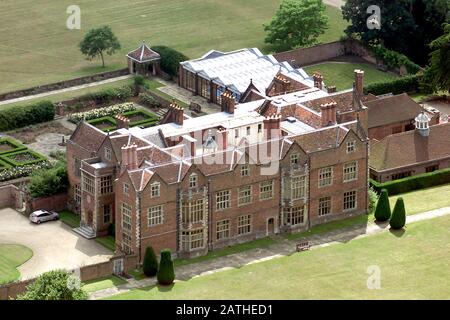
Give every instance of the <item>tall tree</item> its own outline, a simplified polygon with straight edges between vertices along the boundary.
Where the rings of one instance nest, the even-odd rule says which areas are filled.
[[[438,38],[431,42],[430,47],[432,51],[430,55],[430,64],[427,68],[425,73],[424,80],[425,85],[431,90],[428,91],[447,90],[450,94],[450,24],[446,24],[444,28],[444,34]]]
[[[428,44],[443,33],[441,25],[450,19],[450,1],[444,0],[347,0],[342,11],[344,19],[352,22],[345,31],[348,35],[357,34],[363,42],[367,44],[372,41],[378,41],[388,48],[402,53],[406,55],[415,62],[421,65],[426,64],[429,51]],[[381,23],[380,29],[369,29],[367,26],[367,20],[371,14],[367,12],[367,8],[372,5],[377,5],[380,9]]]
[[[86,56],[88,60],[91,60],[100,55],[102,62],[102,66],[105,67],[104,54],[111,55],[121,48],[121,46],[117,38],[113,33],[109,26],[103,26],[103,27],[92,29],[85,35],[84,39],[80,42],[79,46],[82,53]]]
[[[315,44],[319,35],[324,33],[324,31],[328,26],[328,19],[324,14],[326,7],[321,0],[283,0],[272,21],[263,27],[267,33],[265,42],[273,46],[275,50],[281,51],[288,50],[299,47],[309,46]]]

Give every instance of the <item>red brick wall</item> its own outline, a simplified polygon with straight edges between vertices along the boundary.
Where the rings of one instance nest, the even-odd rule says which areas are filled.
[[[31,202],[31,210],[33,211],[43,209],[58,211],[62,210],[67,209],[67,193],[61,193],[63,194],[58,194],[47,197],[32,199]]]

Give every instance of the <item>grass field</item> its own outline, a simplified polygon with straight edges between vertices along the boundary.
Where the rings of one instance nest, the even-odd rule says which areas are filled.
[[[125,54],[138,46],[143,39],[152,45],[167,45],[179,50],[192,58],[198,57],[211,49],[226,50],[233,50],[245,47],[258,47],[265,50],[263,25],[271,20],[281,0],[207,0],[165,0],[108,0],[102,1],[80,0],[75,3],[81,8],[81,30],[67,30],[66,25],[67,15],[66,10],[74,1],[64,0],[3,0],[0,6],[0,93],[105,71],[100,65],[100,61],[86,61],[79,51],[78,44],[86,32],[91,28],[106,25],[110,25],[122,44],[122,49],[113,56],[106,58],[107,70],[122,68],[126,66]],[[318,39],[323,42],[338,40],[347,24],[342,18],[340,10],[328,6],[326,13],[330,20],[330,28]]]
[[[112,297],[112,299],[283,299],[450,299],[450,267],[448,258],[450,254],[450,216],[437,218],[408,225],[405,232],[387,232],[338,244],[246,266],[240,268],[195,278],[188,281],[180,281],[169,287],[156,286],[133,290],[128,293]],[[369,276],[368,269],[371,265],[379,267],[381,284],[381,289],[368,289],[367,284]]]
[[[365,75],[364,79],[365,85],[397,77],[395,75],[378,70],[372,65],[365,63],[330,62],[323,63],[303,68],[308,74],[312,74],[316,71],[320,72],[324,77],[324,81],[327,86],[336,86],[338,91],[352,88],[354,79],[354,69],[360,69],[365,71]]]
[[[0,244],[0,284],[8,283],[20,279],[20,272],[16,269],[18,267],[30,259],[33,255],[32,250],[24,246],[15,244]]]

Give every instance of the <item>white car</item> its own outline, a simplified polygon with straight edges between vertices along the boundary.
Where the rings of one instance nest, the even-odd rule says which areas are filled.
[[[29,218],[31,222],[38,224],[40,224],[42,222],[57,220],[59,219],[59,215],[57,212],[44,210],[37,210],[30,214]]]

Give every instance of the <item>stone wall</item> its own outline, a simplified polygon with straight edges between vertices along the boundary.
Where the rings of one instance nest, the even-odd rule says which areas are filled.
[[[130,255],[128,256],[120,256],[112,257],[109,261],[92,265],[84,266],[79,269],[80,273],[79,274],[81,281],[83,282],[104,277],[110,276],[114,274],[114,261],[122,259],[123,263],[123,272],[126,273],[136,268],[138,264],[138,259],[136,255]],[[36,279],[27,279],[29,280],[20,281],[0,286],[0,300],[7,300],[11,298],[16,298],[18,294],[24,293],[26,291],[26,287]]]
[[[68,80],[50,84],[35,87],[31,88],[0,94],[0,101],[18,98],[42,93],[50,91],[57,90],[80,85],[96,82],[125,75],[129,74],[128,68],[123,69],[101,73],[83,77]]]

